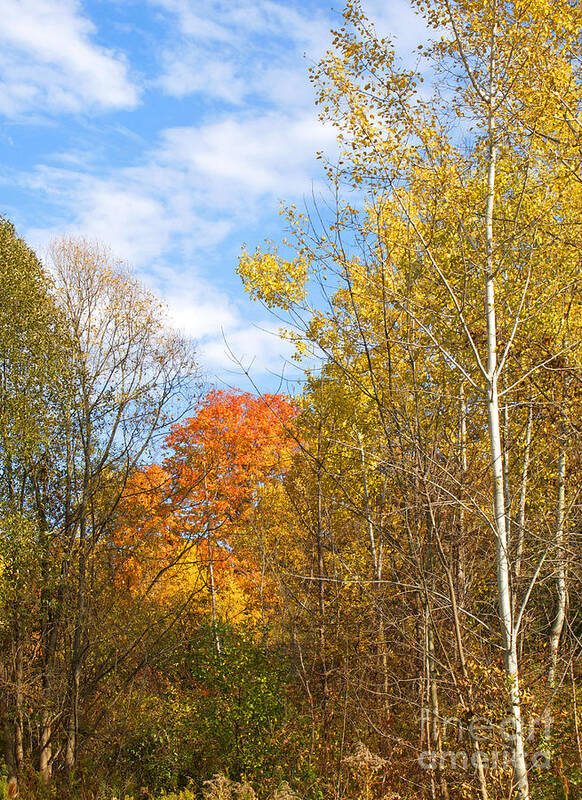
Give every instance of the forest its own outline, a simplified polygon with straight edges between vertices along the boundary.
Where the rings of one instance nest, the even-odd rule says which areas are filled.
[[[349,0],[323,59],[310,70],[321,120],[335,128],[340,156],[318,155],[328,179],[328,195],[282,208],[285,244],[241,253],[236,269],[249,296],[267,308],[292,346],[304,379],[294,393],[246,391],[208,386],[194,341],[169,326],[164,305],[106,245],[74,236],[56,240],[42,261],[3,216],[0,227],[0,797],[52,800],[567,800],[582,797],[582,549],[582,7],[570,0],[411,0],[433,35],[407,68],[358,3]]]

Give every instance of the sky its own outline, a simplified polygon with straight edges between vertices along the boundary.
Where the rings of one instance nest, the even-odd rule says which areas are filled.
[[[166,301],[172,323],[195,340],[202,372],[210,384],[251,388],[234,359],[249,369],[258,388],[273,391],[282,372],[292,378],[289,345],[277,336],[278,323],[246,295],[235,270],[242,245],[252,250],[266,240],[280,241],[284,229],[279,210],[281,202],[301,204],[306,197],[326,191],[316,152],[334,153],[334,132],[318,120],[307,72],[331,44],[330,30],[340,23],[341,2],[333,10],[328,0],[31,0],[0,0],[0,213],[13,221],[20,235],[42,256],[53,237],[72,234],[103,242]],[[391,36],[404,57],[423,37],[423,27],[405,0],[366,0],[365,7],[381,33]]]

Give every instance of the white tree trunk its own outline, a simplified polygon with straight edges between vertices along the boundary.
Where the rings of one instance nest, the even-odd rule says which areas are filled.
[[[525,448],[524,452],[520,491],[517,542],[515,558],[514,579],[514,605],[516,600],[518,584],[520,578],[524,544],[526,517],[527,488],[529,468],[531,444],[533,415],[533,404],[530,396],[526,428]]]
[[[486,281],[485,292],[487,327],[487,404],[490,447],[490,465],[492,477],[496,543],[496,564],[499,617],[504,655],[505,672],[509,680],[510,702],[510,714],[513,728],[512,751],[516,786],[520,800],[529,800],[529,788],[522,729],[517,651],[512,611],[506,518],[504,478],[499,406],[496,322],[495,304],[494,235],[493,221],[494,212],[497,150],[495,138],[495,121],[491,109],[488,120],[489,152],[486,215]],[[490,108],[493,104],[494,93],[491,89],[490,96]]]
[[[550,630],[550,663],[548,673],[548,683],[550,687],[554,687],[559,644],[565,620],[567,595],[566,586],[566,576],[565,555],[563,541],[564,537],[565,509],[566,453],[563,438],[562,440],[558,460],[558,492],[556,518],[555,545],[555,554],[557,570],[556,584],[557,598],[556,613]]]

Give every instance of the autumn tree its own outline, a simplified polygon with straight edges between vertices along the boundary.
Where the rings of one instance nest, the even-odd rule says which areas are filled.
[[[53,521],[65,546],[66,560],[63,570],[70,584],[74,575],[74,587],[67,621],[71,638],[68,665],[67,727],[64,760],[66,769],[74,768],[78,751],[79,706],[81,701],[83,667],[91,648],[90,620],[97,611],[95,601],[98,588],[93,562],[102,539],[111,529],[115,512],[128,479],[169,425],[171,409],[186,399],[195,369],[189,347],[185,340],[165,327],[160,303],[100,246],[83,241],[64,240],[53,245],[51,253],[60,307],[65,318],[74,350],[73,374],[74,396],[66,415],[66,456],[61,494],[62,502]]]
[[[2,290],[0,305],[0,360],[2,372],[0,387],[0,464],[1,588],[3,648],[2,677],[4,758],[10,772],[15,773],[22,767],[25,753],[24,732],[24,696],[30,689],[25,663],[34,656],[28,631],[36,615],[44,616],[47,610],[47,596],[34,593],[39,584],[49,585],[51,572],[48,538],[36,501],[38,487],[47,473],[49,453],[59,447],[60,428],[59,412],[69,399],[70,352],[66,326],[55,301],[50,278],[30,248],[19,238],[10,222],[2,219],[0,223],[0,283]]]
[[[133,626],[135,618],[147,613],[151,631],[165,631],[155,672],[159,702],[171,704],[173,720],[158,723],[184,729],[182,737],[191,750],[178,750],[190,773],[201,768],[193,762],[229,764],[234,773],[258,774],[286,756],[285,746],[262,741],[268,727],[278,743],[278,727],[287,704],[281,680],[288,670],[286,660],[275,655],[281,646],[280,623],[276,615],[281,601],[268,564],[276,508],[272,504],[290,466],[295,448],[295,404],[283,395],[254,396],[247,393],[211,390],[197,403],[193,415],[173,425],[165,443],[162,462],[138,469],[128,482],[120,508],[115,540],[119,592],[127,591],[127,626]],[[145,676],[139,679],[140,695],[145,699],[152,690]],[[197,737],[202,729],[210,739],[201,750]],[[139,705],[131,711],[126,702],[128,718],[139,717]],[[149,671],[154,671],[152,655],[158,649],[150,646]]]
[[[238,269],[254,296],[290,314],[288,333],[303,350],[315,347],[326,359],[325,377],[348,384],[374,408],[376,435],[363,459],[389,473],[400,503],[407,563],[414,581],[425,634],[420,641],[434,747],[443,739],[437,677],[449,657],[441,626],[443,595],[451,612],[448,623],[459,661],[449,673],[455,686],[468,685],[461,704],[470,717],[476,709],[467,662],[467,639],[476,654],[480,649],[465,616],[468,611],[489,632],[493,612],[499,637],[489,653],[492,675],[495,647],[501,648],[512,737],[513,784],[522,800],[530,796],[523,727],[518,640],[533,597],[539,597],[540,579],[551,560],[556,566],[557,603],[550,640],[554,653],[564,622],[565,594],[564,547],[565,429],[563,419],[545,426],[543,439],[532,438],[532,419],[551,404],[560,419],[564,403],[547,403],[540,388],[548,368],[578,371],[580,338],[577,323],[580,300],[577,168],[566,146],[577,127],[579,13],[570,5],[444,2],[414,4],[436,36],[424,52],[438,88],[429,97],[419,72],[400,67],[390,41],[378,37],[357,3],[348,4],[332,50],[313,72],[323,118],[336,125],[343,151],[338,165],[327,168],[339,200],[335,215],[307,216],[289,208],[289,223],[296,236],[296,257],[289,261],[275,253],[243,254]],[[471,547],[495,565],[494,574],[481,573],[488,602],[468,592],[465,535],[469,525],[473,531]],[[547,464],[558,498],[549,499],[527,469],[533,452],[560,454]],[[302,283],[309,274],[336,291],[319,307],[309,307],[315,291]],[[481,797],[489,796],[481,752],[474,752]],[[446,781],[430,772],[432,792],[448,796]],[[363,201],[340,199],[342,184]],[[551,507],[554,533],[541,532]],[[460,550],[453,531],[462,531]],[[374,526],[374,514],[363,514]]]
[[[211,391],[200,405],[195,416],[174,426],[167,442],[169,452],[163,468],[169,473],[176,511],[183,534],[203,543],[207,550],[207,570],[213,625],[217,623],[217,602],[214,561],[234,558],[242,552],[243,532],[250,526],[260,500],[261,488],[284,475],[293,443],[289,430],[295,413],[292,403],[281,395],[267,395],[261,398],[231,392]],[[216,650],[221,650],[217,634],[215,642]]]
[[[45,781],[56,767],[72,771],[79,755],[79,715],[109,669],[102,623],[112,575],[110,542],[116,522],[119,503],[129,478],[145,460],[195,391],[196,370],[189,343],[166,327],[161,304],[101,246],[69,239],[53,245],[51,277],[5,221],[0,232],[3,295],[1,340],[3,372],[0,409],[2,473],[2,622],[7,654],[11,654],[4,664],[6,759],[11,770],[19,770],[27,759],[34,758]]]

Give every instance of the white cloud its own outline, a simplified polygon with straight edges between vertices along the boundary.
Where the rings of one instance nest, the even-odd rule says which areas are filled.
[[[20,183],[52,205],[53,219],[25,232],[28,240],[41,249],[52,236],[71,233],[105,241],[115,254],[131,263],[167,301],[172,322],[199,343],[201,357],[210,373],[236,372],[231,353],[256,373],[281,372],[292,351],[270,322],[255,326],[250,321],[257,313],[247,300],[237,301],[214,285],[205,262],[219,263],[218,250],[225,244],[235,250],[234,233],[241,243],[267,212],[276,210],[280,199],[294,200],[310,192],[316,171],[315,151],[331,149],[336,139],[333,130],[317,121],[303,53],[317,57],[328,44],[330,21],[323,12],[311,16],[285,2],[261,0],[149,0],[172,15],[173,27],[160,27],[157,41],[164,73],[153,84],[176,99],[198,92],[214,100],[214,117],[204,116],[194,125],[164,129],[126,165],[97,168],[97,158],[82,152],[67,152],[20,178]],[[82,14],[78,0],[0,0],[9,12],[9,23],[0,32],[0,44],[8,55],[0,56],[11,66],[0,92],[0,111],[15,113],[34,107],[53,110],[132,107],[138,99],[122,57],[93,43],[94,25]],[[16,6],[28,24],[16,18]]]
[[[44,197],[60,208],[61,222],[53,226],[28,230],[28,237],[33,245],[40,246],[49,239],[64,234],[81,235],[107,243],[118,257],[137,265],[145,263],[159,255],[167,246],[171,232],[170,221],[163,205],[155,196],[143,191],[138,186],[125,184],[120,177],[101,178],[85,173],[71,170],[40,167],[23,181],[27,187],[41,193]]]
[[[288,2],[275,2],[275,0],[150,0],[150,4],[176,15],[181,34],[199,40],[208,40],[218,43],[226,43],[239,46],[242,51],[241,39],[248,42],[249,36],[258,35],[279,36],[300,41],[308,46],[319,39],[321,24],[327,26],[327,9],[316,12],[303,9]]]
[[[253,117],[228,117],[219,122],[200,127],[171,128],[163,133],[162,159],[202,179],[212,195],[230,203],[235,202],[244,204],[260,195],[271,195],[278,198],[287,197],[309,190],[309,176],[312,171],[316,151],[332,146],[336,138],[333,129],[322,125],[310,112],[290,117],[284,112],[273,112]]]
[[[162,57],[162,72],[157,84],[169,94],[178,98],[197,93],[237,105],[258,99],[274,108],[313,105],[307,72],[308,64],[303,56],[316,61],[329,43],[330,18],[322,11],[312,13],[288,3],[279,3],[270,0],[149,0],[152,4],[173,14],[178,22],[178,30],[164,50]]]
[[[256,223],[268,203],[274,210],[277,196],[291,197],[295,191],[309,190],[313,151],[321,144],[320,133],[306,122],[295,129],[288,119],[273,115],[234,126],[226,121],[215,126],[166,131],[159,147],[144,155],[140,166],[129,166],[104,176],[86,173],[75,159],[60,168],[42,166],[19,183],[62,210],[60,224],[26,231],[26,239],[41,251],[52,237],[69,233],[105,241],[116,255],[130,262],[166,301],[173,324],[198,342],[201,361],[210,376],[238,373],[228,347],[245,366],[252,364],[253,375],[283,371],[291,351],[288,343],[280,339],[270,324],[257,328],[248,321],[253,312],[247,301],[236,302],[225,292],[214,287],[204,263],[236,229],[242,238],[249,225]]]
[[[397,53],[409,66],[413,66],[416,61],[415,50],[419,44],[425,44],[430,37],[431,33],[422,17],[417,13],[409,0],[391,0],[387,2],[383,0],[363,0],[363,5],[367,14],[372,21],[379,35],[388,37],[393,41]]]
[[[162,168],[156,165],[153,154],[151,164],[146,167],[134,168],[129,167],[101,176],[77,170],[39,166],[34,173],[20,178],[20,184],[29,190],[37,192],[59,209],[61,221],[54,225],[29,229],[26,235],[33,245],[42,246],[48,239],[67,233],[97,239],[108,244],[116,255],[141,269],[153,266],[158,259],[168,257],[177,239],[187,240],[198,249],[213,247],[221,242],[233,228],[234,220],[218,216],[212,209],[203,207],[199,193],[186,175],[169,166]]]
[[[291,361],[293,346],[289,341],[281,338],[277,328],[269,322],[247,325],[225,331],[223,336],[213,338],[201,344],[200,351],[203,362],[208,364],[221,375],[228,371],[240,377],[245,370],[252,376],[270,374],[275,377],[292,375],[298,369]]]
[[[307,113],[291,117],[284,113],[270,112],[256,117],[229,117],[204,125],[169,129],[161,133],[159,143],[138,156],[140,163],[97,174],[70,154],[64,159],[62,168],[39,165],[33,173],[19,177],[19,183],[59,208],[62,221],[57,225],[27,231],[32,243],[41,243],[52,235],[66,233],[80,234],[105,241],[118,256],[141,268],[151,265],[159,258],[168,258],[172,248],[180,247],[180,256],[216,247],[232,233],[258,221],[266,209],[277,210],[279,200],[292,200],[311,192],[315,173],[315,152],[333,146],[334,133]]]
[[[332,12],[323,5],[318,12],[290,2],[276,2],[272,0],[150,0],[151,4],[176,16],[178,30],[162,53],[162,72],[157,84],[170,95],[180,97],[198,93],[237,105],[257,99],[273,108],[310,107],[314,104],[307,73],[309,64],[316,63],[331,45],[330,29],[340,27],[341,15],[338,11]],[[413,9],[409,0],[364,0],[364,8],[380,35],[392,39],[398,55],[407,67],[417,66],[416,46],[429,40],[430,33],[424,21]]]
[[[217,339],[223,332],[229,332],[239,327],[242,323],[239,312],[229,297],[192,272],[188,275],[174,273],[164,294],[169,310],[169,315],[173,325],[188,337],[199,340]]]
[[[64,111],[75,112],[85,110],[134,108],[138,101],[138,91],[129,79],[127,65],[122,56],[93,42],[91,38],[95,31],[93,23],[84,15],[77,0],[1,0],[0,43],[0,114],[17,115],[26,112]]]
[[[231,41],[233,35],[213,11],[219,4],[211,2],[193,4],[186,0],[151,0],[152,5],[162,8],[176,15],[179,21],[181,32],[188,35],[201,37],[215,41]]]
[[[202,52],[189,47],[185,47],[165,57],[165,71],[158,83],[165,92],[174,98],[181,98],[199,92],[211,95],[214,98],[235,105],[240,105],[247,91],[248,86],[241,76],[237,75],[235,65],[226,61],[216,60],[210,52]]]
[[[196,341],[199,361],[211,381],[218,378],[227,382],[246,383],[245,370],[253,377],[269,374],[276,376],[294,374],[298,369],[291,361],[293,347],[289,341],[281,338],[277,327],[270,321],[251,323],[246,319],[242,308],[237,307],[227,295],[218,291],[206,281],[192,273],[188,275],[175,275],[172,282],[183,281],[183,288],[179,294],[172,293],[164,295],[168,306],[170,322],[179,330]]]
[[[246,303],[234,300],[225,292],[221,291],[195,269],[181,271],[168,269],[159,283],[162,276],[158,274],[156,283],[163,288],[163,295],[168,307],[169,320],[175,328],[196,341],[199,361],[211,380],[220,377],[224,380],[235,379],[240,384],[244,369],[249,369],[252,375],[291,373],[293,369],[289,364],[293,351],[292,344],[280,337],[277,326],[270,321],[263,320],[257,323],[249,323]]]

